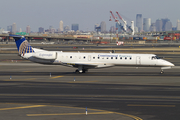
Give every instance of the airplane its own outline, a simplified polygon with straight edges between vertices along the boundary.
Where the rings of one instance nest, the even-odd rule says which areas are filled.
[[[24,36],[16,35],[10,35],[11,38],[12,36],[15,40],[17,48],[19,52],[19,54],[22,58],[27,59],[33,62],[44,64],[62,65],[70,67],[74,67],[77,68],[75,72],[76,73],[84,73],[88,71],[88,69],[99,68],[103,68],[116,66],[145,67],[160,67],[161,69],[160,74],[164,73],[163,69],[171,69],[174,65],[174,64],[168,61],[161,59],[157,56],[154,54],[135,54],[115,53],[87,53],[73,52],[53,51],[49,51],[35,48],[31,47],[31,46],[25,38]]]

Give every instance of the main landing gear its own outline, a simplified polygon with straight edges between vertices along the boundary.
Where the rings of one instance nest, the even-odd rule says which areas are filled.
[[[88,70],[85,69],[79,70],[78,69],[74,72],[77,73],[86,73]]]
[[[84,73],[88,71],[88,69],[84,69],[82,65],[79,65],[77,71],[76,69],[75,73]]]

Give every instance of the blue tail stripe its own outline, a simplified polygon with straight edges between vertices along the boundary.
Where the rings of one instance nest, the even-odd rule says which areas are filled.
[[[31,53],[35,51],[33,49],[28,42],[24,37],[17,35],[9,35],[15,39],[16,45],[19,52],[19,54],[23,54],[23,55],[27,53]]]

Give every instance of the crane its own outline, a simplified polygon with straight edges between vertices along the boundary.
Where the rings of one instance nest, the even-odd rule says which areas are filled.
[[[126,32],[126,31],[122,25],[120,23],[118,19],[117,21],[117,16],[116,18],[112,12],[111,10],[110,12],[116,23],[118,23],[118,24],[123,31]],[[111,22],[111,18],[110,16],[110,20]]]
[[[124,29],[127,30],[127,27],[132,33],[133,36],[134,34],[134,21],[131,21],[131,26],[128,26],[126,21],[122,18],[118,12],[116,10],[116,12],[119,17],[124,23]]]
[[[116,10],[116,12],[119,17],[124,23],[124,27],[125,31],[127,30],[126,25],[127,27],[127,23],[120,15]]]

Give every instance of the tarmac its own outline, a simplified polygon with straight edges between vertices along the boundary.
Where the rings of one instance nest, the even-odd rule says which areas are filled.
[[[22,120],[26,119],[43,120],[64,120],[68,119],[79,120],[133,120],[159,120],[180,119],[179,113],[180,111],[180,98],[179,94],[180,90],[180,59],[179,54],[167,54],[165,52],[157,54],[160,56],[176,65],[176,66],[168,70],[164,70],[165,74],[159,74],[161,68],[149,68],[141,67],[143,68],[129,67],[116,67],[101,69],[90,69],[86,74],[75,74],[75,68],[51,65],[44,65],[30,62],[21,58],[16,54],[11,53],[7,54],[0,54],[0,118],[7,120]]]

